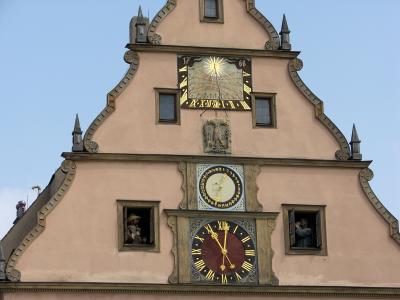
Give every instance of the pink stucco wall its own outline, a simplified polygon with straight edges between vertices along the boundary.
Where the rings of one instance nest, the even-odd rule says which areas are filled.
[[[182,45],[212,47],[258,49],[264,49],[266,41],[270,40],[268,33],[263,28],[251,15],[246,12],[246,0],[224,0],[224,24],[212,23],[200,23],[199,0],[177,0],[177,6],[171,14],[162,22],[157,31],[161,36],[163,45]]]
[[[78,163],[76,178],[69,192],[47,219],[46,229],[25,252],[17,265],[22,274],[22,281],[54,281],[166,283],[172,270],[173,258],[170,252],[172,245],[172,234],[166,223],[165,215],[161,213],[160,225],[161,245],[161,253],[118,252],[116,199],[139,200],[161,200],[161,209],[177,209],[182,196],[180,188],[182,179],[175,163],[138,163],[92,162],[90,163]],[[272,248],[275,252],[273,267],[282,285],[317,285],[400,286],[399,280],[400,276],[399,246],[388,236],[388,226],[368,202],[359,187],[357,170],[290,167],[274,167],[264,166],[258,179],[259,197],[265,211],[282,212],[281,203],[326,205],[327,221],[328,256],[285,256],[283,237],[283,221],[282,214],[278,217],[277,226],[273,234]]]
[[[202,110],[181,110],[181,125],[169,125],[156,124],[155,92],[154,88],[177,88],[177,54],[140,53],[140,65],[137,73],[126,89],[116,100],[116,110],[111,115],[95,133],[94,140],[100,145],[100,152],[109,153],[195,154],[200,155],[204,154],[202,142],[202,125],[204,120],[215,118],[215,111],[208,111],[201,116]],[[289,77],[288,70],[288,61],[270,58],[253,58],[253,68],[254,92],[272,92],[277,93],[276,105],[277,109],[277,129],[261,128],[253,129],[251,112],[217,112],[217,117],[230,120],[232,133],[232,154],[236,156],[253,156],[291,158],[334,159],[335,153],[339,146],[335,139],[322,123],[315,118],[314,106],[299,92]]]

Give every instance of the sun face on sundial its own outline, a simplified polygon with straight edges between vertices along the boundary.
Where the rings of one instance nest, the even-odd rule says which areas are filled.
[[[211,58],[207,58],[204,63],[205,68],[209,75],[210,76],[216,78],[221,77],[225,72],[224,67],[225,69],[225,63],[223,59],[219,57],[209,57]]]

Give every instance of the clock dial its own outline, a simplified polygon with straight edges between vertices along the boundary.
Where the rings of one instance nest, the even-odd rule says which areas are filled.
[[[225,166],[215,166],[207,169],[201,176],[199,182],[199,193],[203,200],[209,205],[215,208],[222,209],[230,208],[236,205],[242,198],[243,188],[242,182],[238,174],[232,169]]]
[[[219,220],[210,222],[199,228],[192,241],[192,257],[193,265],[204,281],[220,284],[233,284],[242,282],[255,270],[256,256],[255,243],[249,233],[242,227],[233,221]]]
[[[181,108],[235,110],[251,110],[251,95],[252,89],[251,66],[251,62],[249,58],[235,58],[212,56],[180,56],[178,59],[178,74],[179,84],[181,91]]]

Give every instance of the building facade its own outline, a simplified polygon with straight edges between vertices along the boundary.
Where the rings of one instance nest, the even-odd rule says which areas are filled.
[[[108,94],[106,106],[82,136],[78,117],[75,122],[72,152],[63,153],[64,160],[47,187],[1,242],[0,295],[5,299],[108,299],[121,299],[230,298],[234,295],[252,298],[306,299],[311,298],[400,298],[400,238],[398,221],[385,209],[371,189],[369,182],[373,176],[369,161],[362,161],[360,143],[355,126],[350,143],[324,112],[322,101],[312,93],[299,76],[303,63],[291,49],[289,28],[284,16],[280,33],[256,8],[253,0],[169,0],[151,22],[140,13],[130,23],[130,42],[124,58],[130,67],[121,82]]]

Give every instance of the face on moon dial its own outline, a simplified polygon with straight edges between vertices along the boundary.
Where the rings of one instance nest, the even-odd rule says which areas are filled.
[[[236,284],[245,281],[247,276],[255,269],[256,255],[255,243],[249,234],[244,228],[232,221],[218,220],[206,224],[198,229],[192,241],[192,248],[191,252],[193,265],[204,281],[219,284]]]
[[[243,189],[242,181],[237,173],[233,170],[225,166],[215,166],[206,170],[201,176],[199,182],[199,193],[203,200],[209,205],[215,208],[222,209],[226,209],[235,206],[242,197]]]

